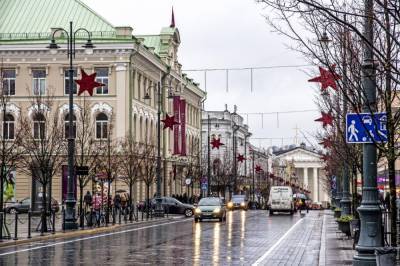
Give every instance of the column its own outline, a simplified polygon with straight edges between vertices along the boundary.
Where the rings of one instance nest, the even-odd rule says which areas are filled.
[[[314,201],[320,202],[319,201],[319,195],[318,178],[318,168],[314,167],[316,168],[313,168],[313,190],[314,194],[313,192]]]
[[[305,188],[307,189],[308,187],[308,169],[309,168],[305,167],[303,169],[303,183]]]
[[[128,99],[127,94],[127,81],[126,83],[127,75],[127,68],[126,63],[118,63],[115,69],[116,73],[116,89],[115,87],[116,95],[116,104],[114,108],[116,108],[115,117],[116,115],[115,123],[116,127],[116,137],[124,137],[126,133],[126,125],[128,124],[127,117],[127,112],[132,112],[132,110],[127,110],[126,108]]]

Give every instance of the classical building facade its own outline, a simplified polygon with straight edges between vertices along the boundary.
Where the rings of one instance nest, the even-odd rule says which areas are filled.
[[[22,1],[4,0],[2,3],[0,33],[0,60],[4,79],[4,83],[10,97],[7,106],[7,117],[17,123],[19,116],[30,116],[36,111],[30,100],[38,95],[51,95],[54,102],[51,112],[60,111],[65,120],[68,108],[68,62],[65,36],[59,32],[55,35],[56,41],[60,48],[56,54],[50,54],[48,47],[54,29],[61,27],[68,30],[71,20],[75,29],[84,28],[90,32],[92,41],[95,46],[93,54],[85,54],[83,47],[87,39],[86,33],[80,31],[75,34],[76,42],[76,53],[73,61],[74,79],[81,79],[81,69],[89,74],[96,73],[96,80],[106,85],[95,89],[93,96],[74,96],[74,111],[80,110],[86,106],[90,109],[96,139],[106,138],[105,128],[111,129],[112,138],[119,139],[131,134],[137,142],[156,142],[157,114],[157,82],[161,83],[161,119],[168,115],[178,114],[180,124],[171,131],[167,129],[161,131],[162,155],[162,194],[183,194],[188,188],[185,184],[185,167],[193,157],[199,158],[201,117],[201,103],[205,96],[199,85],[182,73],[178,57],[179,46],[181,41],[178,29],[173,25],[163,28],[159,34],[140,36],[134,34],[131,26],[115,27],[78,0],[64,0],[62,5],[57,1]],[[23,174],[16,168],[15,200],[31,196],[34,183],[31,176]],[[62,200],[63,181],[61,168],[52,181],[53,197]],[[144,200],[144,182],[138,181],[134,190],[135,200]],[[120,180],[112,185],[119,188],[126,187]],[[151,185],[151,197],[155,190],[155,185]],[[150,96],[150,100],[144,100],[145,95]],[[173,100],[169,99],[168,95],[173,95]],[[93,187],[90,182],[87,187]]]
[[[282,177],[286,181],[298,184],[301,187],[311,192],[310,197],[313,202],[319,202],[326,204],[329,200],[330,187],[328,185],[327,178],[323,169],[325,165],[321,158],[321,154],[308,147],[304,143],[299,146],[291,147],[292,148],[274,151],[274,158],[277,163],[274,166],[274,170],[275,174]]]
[[[248,189],[249,180],[247,180],[251,174],[250,145],[250,134],[248,125],[244,124],[244,118],[238,114],[235,105],[233,112],[229,111],[226,105],[224,111],[204,111],[202,115],[202,155],[203,167],[206,171],[207,166],[203,163],[207,162],[208,146],[208,136],[210,136],[210,142],[214,139],[220,140],[220,142],[224,144],[218,148],[214,147],[210,144],[210,158],[212,170],[211,173],[214,179],[214,184],[212,181],[211,186],[215,186],[215,182],[218,182],[218,171],[232,174],[231,180],[225,175],[223,183],[234,182],[234,167],[236,167],[236,177],[237,189],[242,191]],[[238,156],[243,156],[243,161],[238,160]]]

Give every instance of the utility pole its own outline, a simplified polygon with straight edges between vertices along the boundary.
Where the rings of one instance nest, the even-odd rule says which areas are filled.
[[[210,196],[211,177],[211,166],[210,149],[210,137],[211,125],[210,116],[208,113],[207,118],[208,129],[207,144],[207,155],[208,153],[207,160],[207,196]]]

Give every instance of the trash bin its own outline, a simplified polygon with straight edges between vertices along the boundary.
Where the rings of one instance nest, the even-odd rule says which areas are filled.
[[[383,247],[381,248],[377,248],[375,249],[376,261],[377,266],[395,266],[396,264],[396,249],[392,247]]]

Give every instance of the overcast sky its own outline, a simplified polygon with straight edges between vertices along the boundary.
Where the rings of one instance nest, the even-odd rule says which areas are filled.
[[[264,16],[266,11],[263,6],[251,0],[89,0],[81,0],[115,26],[128,25],[134,27],[134,34],[158,34],[162,27],[169,26],[171,18],[171,6],[174,8],[176,26],[180,31],[181,43],[178,53],[179,60],[185,69],[261,67],[267,66],[298,65],[306,64],[299,54],[287,49],[288,40],[274,32],[266,22]],[[229,72],[229,80],[228,93],[226,89],[226,71],[217,71],[207,72],[207,89],[208,97],[206,103],[206,110],[223,110],[225,102],[232,112],[234,103],[238,106],[238,113],[275,112],[275,114],[265,115],[262,124],[260,115],[250,115],[247,121],[255,138],[276,138],[252,141],[256,146],[283,145],[293,144],[297,126],[299,141],[304,141],[302,132],[313,142],[312,136],[320,125],[313,120],[319,117],[318,111],[301,113],[279,114],[277,119],[276,112],[284,112],[295,110],[316,110],[315,95],[318,90],[317,85],[306,82],[310,77],[303,72],[310,67],[295,67],[258,70],[253,70],[253,91],[251,93],[250,70]],[[204,90],[204,72],[188,72],[200,85]]]

